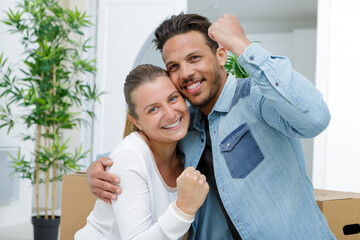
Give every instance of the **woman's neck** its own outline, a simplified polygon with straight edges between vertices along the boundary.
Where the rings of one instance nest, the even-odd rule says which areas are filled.
[[[177,143],[170,144],[170,143],[167,144],[151,143],[150,147],[152,151],[157,164],[158,165],[165,167],[169,166],[170,168],[173,164],[174,160],[178,160],[176,150]]]
[[[171,187],[176,187],[176,180],[183,170],[183,168],[180,157],[176,151],[177,147],[177,142],[170,142],[166,143],[153,141],[148,138],[143,133],[139,133],[145,140],[152,152],[158,169],[165,183]]]

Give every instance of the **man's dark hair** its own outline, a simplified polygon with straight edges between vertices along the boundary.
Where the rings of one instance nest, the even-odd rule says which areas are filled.
[[[214,54],[219,46],[217,42],[213,41],[208,35],[208,29],[211,24],[207,18],[196,14],[187,14],[181,13],[178,15],[173,15],[170,19],[166,20],[156,29],[155,34],[155,39],[152,41],[156,44],[156,48],[162,52],[163,47],[167,40],[179,34],[186,33],[192,31],[196,31],[202,33],[206,40],[206,43]]]

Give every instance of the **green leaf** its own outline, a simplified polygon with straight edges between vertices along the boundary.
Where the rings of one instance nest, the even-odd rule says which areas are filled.
[[[229,52],[227,55],[227,60],[225,64],[225,68],[227,72],[228,73],[233,75],[237,78],[244,78],[249,77],[244,68],[238,62],[238,57],[233,53]]]

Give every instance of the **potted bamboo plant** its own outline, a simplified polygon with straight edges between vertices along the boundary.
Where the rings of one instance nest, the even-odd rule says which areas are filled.
[[[95,74],[95,59],[86,59],[81,55],[90,47],[85,39],[83,30],[90,26],[87,15],[76,10],[63,9],[56,0],[25,0],[19,2],[15,10],[10,9],[6,11],[7,17],[2,22],[8,25],[11,33],[18,33],[22,35],[21,42],[25,49],[24,58],[15,73],[13,65],[8,64],[4,54],[0,54],[0,97],[6,99],[5,103],[0,108],[0,128],[7,127],[9,133],[18,122],[24,123],[31,133],[24,135],[23,140],[35,142],[35,148],[31,156],[22,156],[20,149],[17,156],[12,156],[12,165],[14,172],[20,173],[21,177],[28,179],[35,185],[36,193],[36,215],[33,219],[35,239],[57,239],[59,219],[54,212],[56,185],[56,181],[61,181],[63,174],[80,169],[78,163],[90,151],[82,152],[81,147],[71,154],[68,149],[68,140],[63,139],[64,130],[70,130],[79,126],[84,120],[80,116],[82,105],[97,100],[102,93],[98,91],[94,83],[90,84],[82,79],[86,73]],[[49,232],[42,233],[37,230],[42,229],[48,230],[49,226],[54,224],[56,231],[54,237],[49,236]],[[45,214],[41,217],[39,202],[40,197],[45,199]],[[52,191],[51,195],[52,209],[51,214],[48,213],[48,199],[50,185]],[[45,195],[40,196],[39,189],[40,184],[45,184]],[[15,115],[12,108],[22,106],[22,112]],[[91,110],[85,110],[92,119],[95,113]],[[42,224],[46,224],[46,228],[41,228]]]

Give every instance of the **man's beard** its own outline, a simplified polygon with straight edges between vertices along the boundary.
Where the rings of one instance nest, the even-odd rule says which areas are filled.
[[[209,96],[201,102],[197,103],[194,103],[190,101],[192,105],[198,108],[203,108],[207,106],[217,94],[219,90],[220,92],[221,82],[221,73],[219,67],[216,72],[215,70],[213,77],[214,81],[213,83],[215,86],[213,89],[213,85],[210,90]]]

